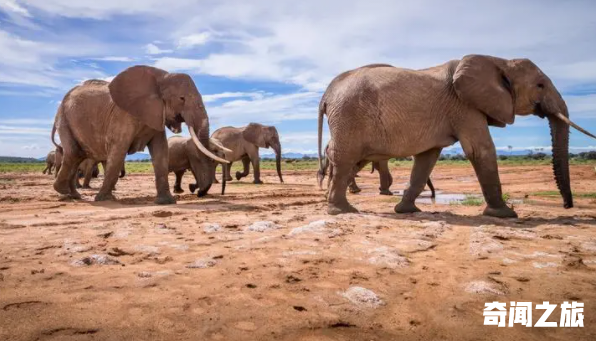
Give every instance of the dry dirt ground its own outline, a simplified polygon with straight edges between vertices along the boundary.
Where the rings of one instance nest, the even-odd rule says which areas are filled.
[[[252,185],[252,175],[240,182],[232,181],[225,196],[219,195],[220,185],[214,185],[208,197],[199,199],[187,192],[179,196],[177,206],[155,206],[152,174],[131,174],[117,183],[117,202],[93,203],[94,190],[83,190],[84,201],[62,203],[51,187],[53,177],[40,174],[1,174],[0,179],[0,340],[411,340],[596,340],[596,203],[594,199],[575,197],[576,209],[564,210],[560,197],[540,197],[531,193],[556,190],[549,166],[501,167],[501,179],[521,218],[504,220],[480,216],[483,207],[446,204],[419,204],[424,213],[398,216],[392,210],[399,197],[378,196],[378,175],[362,172],[358,180],[364,192],[348,197],[361,213],[328,217],[323,194],[316,188],[313,171],[287,172],[281,186],[272,172],[264,172],[265,185]],[[522,301],[560,303],[574,300],[584,302],[584,328],[542,328],[482,326],[484,302]],[[432,174],[436,188],[444,193],[480,193],[471,167],[438,166]],[[596,175],[593,166],[572,166],[573,190],[584,193],[596,192]],[[395,168],[393,190],[404,189],[409,168]],[[534,324],[544,311],[534,309],[532,317]],[[560,311],[558,307],[548,321],[559,321]],[[101,177],[91,182],[97,189]],[[187,189],[188,174],[183,183]]]

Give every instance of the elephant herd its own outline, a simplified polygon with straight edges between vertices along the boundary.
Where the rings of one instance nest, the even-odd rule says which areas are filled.
[[[468,55],[459,60],[452,60],[441,65],[419,70],[400,68],[385,64],[372,64],[342,73],[333,79],[321,98],[318,115],[319,186],[329,170],[327,197],[329,215],[358,211],[347,202],[346,191],[358,192],[355,174],[370,162],[380,172],[381,194],[390,194],[391,177],[387,159],[412,156],[414,160],[409,186],[395,209],[396,213],[418,212],[415,201],[427,183],[434,195],[434,187],[429,177],[442,149],[459,141],[476,173],[487,205],[483,214],[498,217],[517,217],[516,213],[503,201],[495,148],[488,126],[503,127],[514,122],[516,115],[535,115],[548,120],[551,132],[554,176],[566,209],[573,207],[568,164],[569,130],[571,126],[592,137],[596,137],[570,121],[567,107],[555,84],[529,59],[505,59],[483,55]],[[48,170],[51,174],[52,162],[56,168],[55,191],[69,198],[80,199],[76,184],[78,171],[84,161],[91,170],[100,161],[104,167],[104,181],[95,197],[95,201],[114,200],[112,192],[124,165],[125,155],[149,149],[154,170],[158,204],[175,204],[168,181],[168,172],[176,173],[174,192],[182,193],[181,180],[185,171],[190,170],[195,178],[188,188],[202,197],[216,180],[215,171],[217,164],[223,164],[222,193],[226,182],[231,180],[231,163],[242,160],[243,171],[235,174],[237,180],[246,176],[252,163],[255,184],[261,183],[258,148],[272,148],[276,155],[276,170],[282,184],[280,139],[276,128],[253,123],[243,127],[222,127],[210,135],[209,117],[200,93],[191,77],[183,73],[171,73],[154,67],[139,65],[124,70],[111,81],[88,80],[70,90],[64,97],[56,114],[51,139],[57,147],[53,155],[48,155]],[[326,114],[331,138],[322,157],[322,128]],[[173,136],[167,140],[165,127],[175,133],[181,133],[182,123],[186,123],[190,137]],[[56,131],[60,138],[60,146],[53,141]]]

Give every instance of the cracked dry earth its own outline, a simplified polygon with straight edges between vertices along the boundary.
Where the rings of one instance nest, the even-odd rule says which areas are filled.
[[[151,174],[131,174],[117,183],[117,202],[93,203],[94,190],[83,190],[84,201],[63,203],[51,188],[52,177],[36,174],[4,174],[0,183],[0,340],[481,340],[596,340],[596,203],[593,199],[576,197],[576,209],[563,210],[560,197],[534,197],[532,192],[556,190],[549,166],[500,167],[504,189],[514,200],[520,219],[501,220],[480,216],[482,207],[438,204],[419,204],[424,213],[396,216],[392,210],[399,197],[377,196],[378,176],[363,171],[357,179],[364,192],[348,197],[361,213],[328,217],[323,194],[316,189],[313,171],[285,172],[286,184],[278,184],[272,172],[264,172],[265,185],[251,185],[252,176],[242,182],[230,182],[226,196],[219,196],[219,185],[214,186],[209,197],[199,199],[185,192],[174,206],[153,206],[153,180]],[[542,328],[482,326],[484,302],[528,301],[558,303],[575,300],[584,302],[584,328]],[[445,193],[480,193],[471,166],[438,166],[432,174],[436,188]],[[591,166],[572,166],[573,190],[580,192],[596,192],[595,172]],[[403,189],[408,177],[408,168],[395,168],[393,190]],[[559,308],[548,321],[559,321]],[[534,324],[543,311],[533,310]]]

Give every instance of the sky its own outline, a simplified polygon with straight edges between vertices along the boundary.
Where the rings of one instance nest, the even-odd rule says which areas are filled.
[[[191,75],[204,98],[212,131],[223,126],[243,126],[253,121],[278,127],[284,152],[315,153],[316,149],[318,102],[329,82],[341,72],[371,63],[385,63],[408,68],[426,68],[471,54],[488,54],[506,58],[530,58],[552,79],[567,103],[572,120],[591,131],[596,131],[596,1],[514,0],[491,1],[393,0],[250,0],[100,0],[0,0],[0,156],[43,157],[52,147],[49,136],[56,110],[65,93],[84,80],[95,78],[109,80],[127,67],[142,64]],[[551,147],[548,123],[536,117],[517,117],[514,126],[490,129],[497,148],[519,150]],[[572,130],[570,141],[571,153],[596,148],[596,141]]]

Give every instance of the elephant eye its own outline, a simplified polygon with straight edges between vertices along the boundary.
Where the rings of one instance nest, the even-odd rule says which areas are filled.
[[[185,97],[182,96],[178,98],[180,99],[180,100],[184,102],[185,101]]]
[[[542,83],[538,83],[537,86],[538,88],[543,89],[544,88],[544,84]]]

